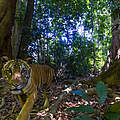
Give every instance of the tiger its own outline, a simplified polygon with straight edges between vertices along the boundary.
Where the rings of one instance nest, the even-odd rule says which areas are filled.
[[[11,93],[17,95],[19,99],[21,106],[22,107],[20,112],[16,119],[17,120],[27,120],[29,119],[29,115],[31,111],[37,96],[38,88],[43,87],[41,86],[45,87],[44,94],[44,100],[45,98],[44,104],[44,108],[45,108],[49,107],[48,98],[46,92],[46,91],[50,86],[52,81],[54,77],[54,69],[47,65],[34,64],[30,64],[30,65],[25,61],[21,59],[17,59],[15,60],[10,60],[5,63],[2,69],[2,75],[5,80],[7,80],[9,88]],[[26,95],[27,97],[25,102],[23,102],[21,95]]]

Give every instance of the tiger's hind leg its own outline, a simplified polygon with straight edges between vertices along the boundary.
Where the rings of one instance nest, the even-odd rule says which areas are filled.
[[[45,109],[49,109],[49,100],[47,96],[46,89],[43,94],[44,102],[43,108]]]

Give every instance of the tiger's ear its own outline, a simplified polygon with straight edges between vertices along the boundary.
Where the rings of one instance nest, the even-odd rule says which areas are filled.
[[[34,62],[34,58],[31,56],[28,57],[23,60],[25,61],[29,64],[32,64]]]
[[[0,58],[2,63],[3,64],[4,64],[10,60],[7,56],[3,56]]]

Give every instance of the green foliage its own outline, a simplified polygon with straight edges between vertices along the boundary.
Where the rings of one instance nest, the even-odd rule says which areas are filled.
[[[107,111],[108,112],[116,112],[120,114],[120,108],[119,110],[120,106],[120,101],[116,102],[114,104],[110,105]]]
[[[89,105],[90,103],[90,101],[88,96],[86,95],[88,94],[84,94],[83,96],[82,94],[82,98],[88,102]]]
[[[83,114],[82,114],[81,115],[72,119],[73,120],[96,120],[91,117]]]
[[[120,101],[119,101],[117,102],[116,102],[108,107],[107,111],[105,112],[104,116],[106,119],[107,120],[120,120],[120,108],[119,110],[120,106]]]
[[[104,103],[107,97],[108,90],[107,89],[107,88],[102,81],[101,81],[97,83],[96,88],[96,92],[99,98],[98,101],[100,105]]]
[[[69,71],[69,72],[74,75],[77,76],[83,75],[83,76],[88,74],[89,73],[92,66],[90,63],[90,59],[92,56],[92,42],[88,41],[86,38],[79,36],[81,35],[75,34],[74,39],[73,37],[72,48],[73,49],[70,56],[68,57],[68,61],[69,60],[67,65],[66,68],[71,71]]]
[[[81,112],[94,113],[95,113],[94,109],[90,106],[85,105],[81,105],[78,107],[73,107],[66,109],[69,111],[73,110],[74,111]]]
[[[20,22],[19,23],[21,26],[23,21],[24,20],[26,8],[26,2],[24,1],[17,1],[16,14],[16,20]]]
[[[98,96],[98,98],[99,108],[96,112],[93,107],[89,105],[81,105],[78,107],[71,107],[66,110],[71,111],[71,110],[84,113],[89,113],[89,114],[92,113],[96,114],[96,115],[99,119],[100,120],[101,120],[101,114],[100,116],[101,106],[100,105],[104,103],[107,97],[108,90],[107,89],[107,88],[102,81],[99,81],[96,86],[96,92]],[[80,91],[72,91],[72,93],[74,93],[78,95],[82,95],[80,96],[89,102],[87,103],[90,103],[87,95],[85,95],[87,94]],[[82,118],[86,120],[90,119],[91,120],[93,119],[88,115],[87,117],[85,114],[81,115],[83,116],[78,116],[74,119],[78,120],[76,119],[81,119],[82,120]],[[107,114],[106,115],[108,118]]]
[[[108,112],[104,114],[104,116],[105,120],[120,120],[120,114],[118,113],[110,112]]]
[[[28,54],[32,56],[36,59],[36,61],[43,64],[44,63],[49,60],[56,68],[57,69],[61,69],[69,76],[78,76],[82,75],[83,76],[87,75],[92,72],[94,65],[94,59],[96,62],[96,68],[98,71],[100,67],[104,65],[104,61],[106,60],[107,53],[110,46],[111,40],[111,8],[114,8],[115,4],[113,7],[114,2],[110,2],[109,0],[102,1],[76,0],[60,1],[62,0],[36,0],[34,4],[35,6],[32,23],[31,29],[32,33],[31,39],[27,40],[26,41],[26,45],[28,45]],[[21,6],[24,6],[19,8],[20,13],[23,19],[24,18],[25,6],[26,5],[21,2]],[[32,39],[32,44],[31,42]],[[95,51],[95,56],[94,54]],[[62,66],[67,66],[65,67]]]

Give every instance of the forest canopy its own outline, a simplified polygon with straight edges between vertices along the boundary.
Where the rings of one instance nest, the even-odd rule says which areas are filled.
[[[66,73],[68,70],[71,74],[75,75],[80,75],[87,74],[95,69],[98,70],[103,66],[107,56],[109,54],[108,51],[110,47],[111,43],[111,25],[112,27],[111,18],[111,11],[112,5],[111,7],[110,1],[92,1],[92,2],[88,0],[84,1],[75,0],[65,1],[39,1],[39,0],[35,2],[35,3],[31,28],[32,33],[31,44],[28,45],[28,52],[30,55],[34,55],[34,57],[38,62],[43,63],[47,60],[49,59],[52,64],[56,65],[56,67],[61,67],[66,66],[67,70]]]
[[[16,16],[14,28],[16,31],[12,38],[12,57],[24,58],[28,56],[33,56],[35,62],[42,64],[51,64],[56,69],[64,69],[64,73],[68,74],[68,76],[73,75],[71,76],[87,75],[90,73],[94,73],[99,72],[101,68],[105,63],[110,53],[112,38],[112,29],[113,19],[119,17],[119,2],[111,0],[91,0],[93,1],[87,0],[62,0],[64,1],[58,0],[30,0],[26,1],[20,0],[17,3],[15,16]]]

